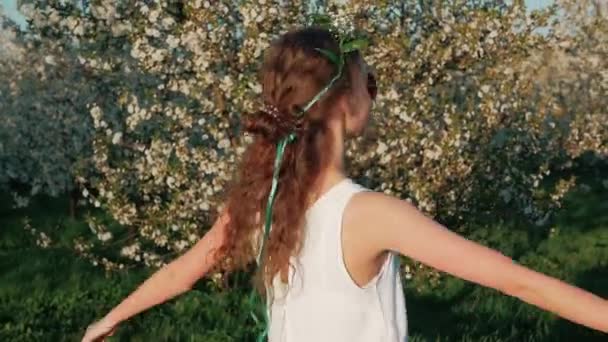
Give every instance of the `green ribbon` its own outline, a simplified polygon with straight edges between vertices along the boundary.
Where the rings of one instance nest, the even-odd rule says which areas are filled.
[[[272,209],[274,204],[282,161],[286,146],[296,140],[296,134],[293,132],[286,137],[280,140],[277,145],[277,149],[274,166],[272,182],[266,208],[265,217],[264,234],[261,247],[257,260],[259,268],[264,272],[264,264],[266,252],[265,246],[270,233],[272,217]],[[329,56],[334,54],[329,51],[321,49],[315,49],[329,57],[332,61],[338,60],[338,72],[332,79],[301,111],[298,115],[302,115],[312,107],[331,87],[338,80],[342,73],[344,62],[342,55],[339,59],[334,55],[334,59]],[[258,337],[256,342],[263,342],[268,335],[269,323],[268,310],[262,301],[259,295],[254,289],[250,298],[250,304],[263,310],[265,327]],[[251,315],[256,324],[259,324],[260,320],[252,309]],[[342,45],[342,41],[339,43]]]
[[[322,96],[326,94],[328,90],[332,87],[337,80],[341,77],[344,65],[344,57],[342,51],[339,57],[332,52],[328,50],[317,48],[314,49],[318,51],[327,57],[327,58],[338,66],[338,71],[335,76],[331,79],[329,83],[311,99],[306,106],[302,108],[298,115],[301,116],[305,114]],[[344,44],[344,40],[340,40],[339,44],[341,51]]]
[[[274,204],[283,157],[284,156],[286,145],[296,140],[296,134],[292,132],[286,137],[280,140],[277,145],[277,149],[274,166],[272,182],[265,213],[265,219],[264,234],[261,247],[258,256],[257,261],[260,269],[265,273],[264,264],[266,252],[265,248],[270,232],[272,217],[272,209]],[[250,298],[250,304],[263,309],[265,327],[258,337],[256,342],[263,342],[268,333],[269,327],[269,321],[268,312],[258,293],[254,289]],[[259,324],[260,320],[254,312],[250,313],[256,324]]]

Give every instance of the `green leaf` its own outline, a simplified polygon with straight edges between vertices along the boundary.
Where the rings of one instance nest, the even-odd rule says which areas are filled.
[[[331,23],[331,19],[328,15],[320,14],[316,14],[312,15],[312,20],[313,24],[323,27],[329,28]]]
[[[360,39],[355,39],[346,43],[342,45],[342,51],[343,53],[347,53],[352,51],[365,49],[368,45],[368,40],[363,38],[358,38]]]
[[[332,52],[328,50],[319,48],[315,48],[315,49],[324,55],[331,61],[337,65],[340,65],[341,63],[341,58]]]

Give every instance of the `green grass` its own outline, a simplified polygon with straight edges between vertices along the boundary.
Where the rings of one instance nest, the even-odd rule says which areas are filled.
[[[65,242],[88,229],[81,219],[70,220],[66,215],[66,204],[60,199],[38,199],[26,210],[10,210],[5,206],[0,209],[0,341],[78,341],[88,323],[106,313],[150,274],[144,269],[131,269],[120,273],[108,274],[80,259],[68,249],[61,247],[44,250],[37,248],[29,234],[22,229],[22,218],[29,215],[35,228],[55,233]],[[558,318],[515,299],[450,277],[444,277],[439,286],[416,291],[420,284],[414,280],[405,282],[410,334],[413,341],[606,341],[606,336]],[[604,187],[594,187],[588,192],[572,192],[554,225],[560,230],[556,236],[539,238],[535,228],[525,229],[508,224],[476,228],[471,237],[517,258],[518,262],[581,286],[604,297],[608,297],[608,193]],[[248,290],[246,277],[235,277],[232,291],[218,291],[206,281],[201,281],[193,291],[139,315],[123,324],[112,341],[252,341],[254,329],[243,304]]]

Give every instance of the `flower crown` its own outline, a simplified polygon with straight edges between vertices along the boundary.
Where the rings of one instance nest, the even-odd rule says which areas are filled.
[[[361,33],[354,30],[342,30],[333,23],[330,17],[326,15],[319,14],[311,16],[312,25],[327,29],[339,45],[339,51],[338,55],[328,49],[314,48],[327,58],[338,67],[338,72],[325,87],[321,89],[309,103],[302,108],[298,115],[303,115],[329,90],[342,75],[343,70],[345,63],[345,56],[350,52],[366,49],[369,43],[368,38]]]

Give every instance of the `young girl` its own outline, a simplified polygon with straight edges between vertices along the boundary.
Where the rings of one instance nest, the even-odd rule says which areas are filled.
[[[517,264],[502,254],[461,237],[424,215],[408,202],[366,189],[349,179],[344,168],[345,139],[362,135],[368,121],[373,100],[376,94],[375,80],[357,49],[346,51],[331,32],[318,28],[307,28],[290,32],[277,39],[266,52],[261,78],[265,106],[245,122],[245,130],[255,138],[245,154],[221,215],[203,238],[187,252],[153,275],[101,320],[89,326],[83,339],[87,342],[101,339],[112,334],[119,323],[147,309],[187,291],[212,268],[221,264],[231,269],[258,261],[258,285],[267,300],[267,313],[269,317],[268,340],[272,342],[371,342],[402,342],[407,340],[407,323],[404,297],[399,270],[399,255],[405,255],[441,271],[497,290],[586,326],[608,333],[608,302],[590,293]]]

